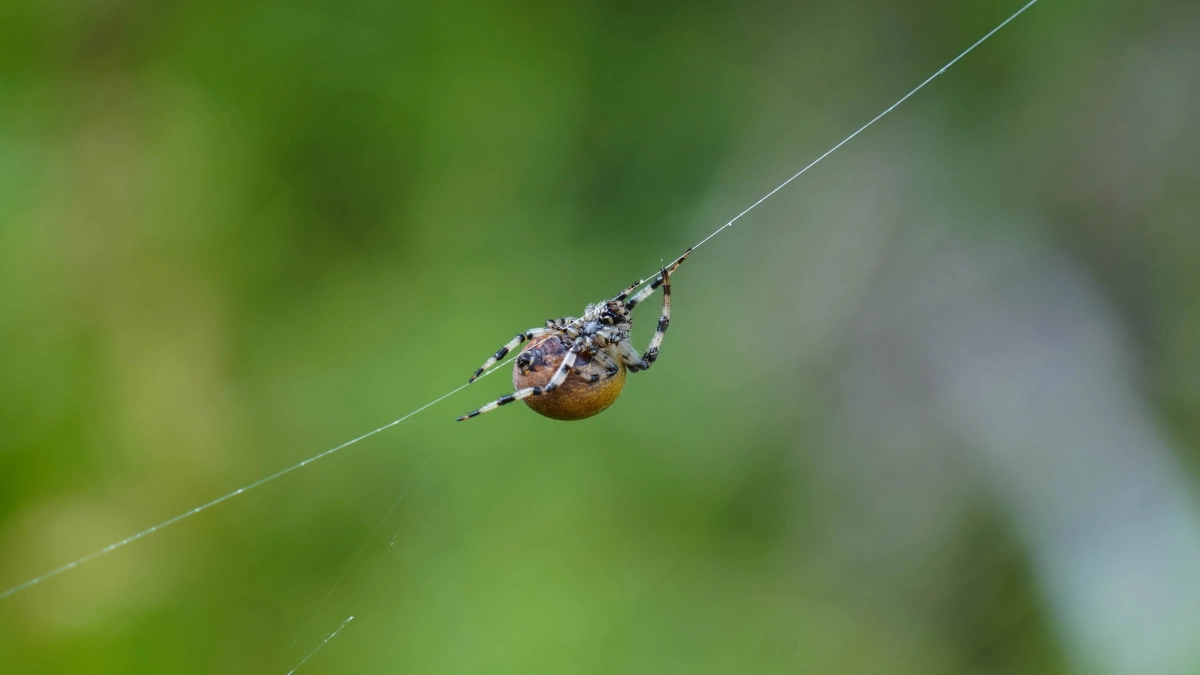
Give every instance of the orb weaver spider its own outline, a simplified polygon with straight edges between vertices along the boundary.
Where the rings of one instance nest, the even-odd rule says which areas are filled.
[[[546,321],[545,327],[534,328],[518,334],[483,364],[468,381],[473,382],[523,342],[532,341],[515,359],[512,384],[518,390],[457,419],[461,421],[475,417],[516,401],[522,401],[539,414],[558,420],[578,420],[598,414],[614,403],[624,387],[627,372],[637,372],[649,369],[656,360],[670,321],[671,299],[670,277],[691,252],[691,247],[669,267],[664,267],[652,283],[630,297],[644,281],[640,280],[609,301],[588,305],[580,318],[565,317]],[[646,351],[639,355],[631,344],[632,310],[660,287],[663,291],[662,311],[654,334]]]

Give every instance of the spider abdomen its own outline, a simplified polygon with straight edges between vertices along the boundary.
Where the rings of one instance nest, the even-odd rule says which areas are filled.
[[[537,413],[553,419],[568,421],[582,419],[596,415],[612,405],[621,393],[626,379],[626,367],[620,361],[616,361],[616,369],[614,373],[590,352],[579,352],[571,372],[559,387],[546,394],[525,398],[524,402]],[[519,390],[530,387],[545,388],[567,353],[565,338],[556,334],[533,340],[521,353],[514,363],[513,384]]]

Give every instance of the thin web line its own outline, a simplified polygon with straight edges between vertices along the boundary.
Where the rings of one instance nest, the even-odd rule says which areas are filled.
[[[396,420],[377,429],[264,478],[129,537],[0,593],[0,600],[76,567],[234,497],[325,457],[398,424],[467,388],[470,384],[461,386]],[[1030,1],[874,118],[858,129],[696,244],[689,250],[695,250],[732,225],[738,220],[888,114],[1039,1]],[[497,371],[513,359],[509,359],[485,373],[480,379]]]
[[[800,176],[885,116],[942,74],[952,66],[1039,1],[1031,0],[936,72],[878,115],[789,178],[689,249],[695,250],[724,230]]]
[[[318,606],[312,612],[310,616],[317,616],[369,545],[373,541],[384,524],[415,483],[436,453],[435,449],[427,455],[424,461],[418,469],[412,476],[401,492],[354,557],[346,567]],[[302,635],[297,635],[289,647],[289,651],[299,640]],[[391,545],[395,543],[394,537]]]
[[[354,619],[354,616],[350,616],[332,633],[328,636],[311,652],[298,664],[293,669],[289,671],[287,675],[291,675],[308,661],[323,647],[339,633],[348,623]]]
[[[383,426],[321,453],[208,502],[119,541],[9,589],[0,594],[0,600],[72,569],[119,548],[143,538],[155,532],[208,509],[239,495],[326,457],[390,428],[441,402],[471,385],[465,384]],[[499,370],[514,359],[511,358],[483,375],[479,379]]]

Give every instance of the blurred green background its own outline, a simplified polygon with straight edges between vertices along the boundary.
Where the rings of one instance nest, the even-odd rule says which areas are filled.
[[[0,673],[286,673],[349,615],[357,617],[299,673],[1200,673],[1195,465],[1200,458],[1200,170],[1200,9],[1192,2],[1117,3],[1044,0],[896,111],[696,252],[675,278],[673,326],[655,370],[633,376],[616,406],[592,420],[561,424],[514,406],[462,425],[452,419],[510,390],[503,372],[374,437],[0,602]],[[5,0],[0,16],[0,586],[3,590],[387,423],[458,386],[512,334],[611,295],[702,238],[910,90],[1019,7],[1015,2],[888,1],[711,3],[56,2]],[[648,341],[658,301],[639,311],[634,342]]]

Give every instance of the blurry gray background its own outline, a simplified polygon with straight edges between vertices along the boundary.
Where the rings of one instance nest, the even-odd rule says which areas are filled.
[[[300,673],[1200,673],[1200,535],[1195,473],[1200,454],[1200,170],[1200,7],[1188,2],[1115,3],[1044,0],[904,105],[696,252],[675,277],[673,326],[654,370],[633,376],[616,406],[592,420],[560,424],[513,406],[462,425],[450,420],[510,390],[504,372],[373,438],[0,602],[0,673],[286,673],[349,615],[357,616]],[[1018,8],[1015,2],[666,3],[46,2],[7,0],[0,8],[0,582],[5,589],[384,424],[453,389],[512,334],[611,295],[700,239],[878,113]],[[648,341],[658,302],[640,309],[634,341]],[[364,543],[407,484],[412,487],[366,549]]]

